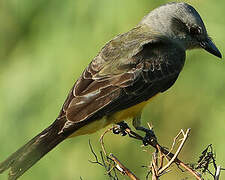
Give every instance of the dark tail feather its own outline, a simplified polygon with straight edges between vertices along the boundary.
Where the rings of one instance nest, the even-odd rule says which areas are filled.
[[[47,153],[50,151],[57,145],[69,136],[69,134],[65,135],[64,133],[59,133],[64,125],[66,121],[65,117],[64,119],[57,119],[54,123],[44,130],[39,134],[22,147],[6,159],[4,162],[0,163],[0,173],[1,173],[10,168],[9,175],[9,180],[15,180],[28,170],[31,167]]]

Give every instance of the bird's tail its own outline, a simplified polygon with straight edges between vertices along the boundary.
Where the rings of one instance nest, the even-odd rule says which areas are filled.
[[[10,168],[9,175],[9,180],[15,180],[28,170],[31,167],[47,153],[50,151],[57,145],[69,136],[71,134],[59,133],[65,124],[67,119],[63,118],[61,119],[57,119],[54,123],[44,130],[39,134],[32,139],[26,144],[19,149],[5,160],[4,162],[0,163],[0,173],[2,173],[6,170]]]

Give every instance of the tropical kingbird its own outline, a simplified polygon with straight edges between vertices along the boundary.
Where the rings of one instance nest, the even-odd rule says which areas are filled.
[[[189,49],[198,48],[202,48],[221,59],[222,56],[207,34],[204,24],[199,14],[192,6],[185,3],[169,3],[155,9],[142,19],[142,20],[136,27],[125,33],[117,36],[106,44],[87,67],[72,88],[56,120],[47,128],[10,156],[0,164],[0,174],[10,168],[9,177],[10,180],[15,180],[58,144],[69,137],[92,133],[112,123],[118,123],[124,120],[131,118],[136,129],[144,129],[140,127],[141,112],[145,105],[156,95],[165,91],[173,85],[177,79],[185,63],[185,51]]]

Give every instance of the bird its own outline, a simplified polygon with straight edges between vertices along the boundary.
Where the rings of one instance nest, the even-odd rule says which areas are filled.
[[[151,134],[147,129],[141,126],[141,116],[143,108],[157,95],[166,91],[174,84],[183,68],[186,57],[186,51],[192,49],[201,48],[222,59],[222,55],[209,36],[203,21],[199,14],[194,7],[189,4],[182,2],[172,2],[160,6],[149,13],[133,28],[127,32],[118,35],[107,43],[92,60],[75,83],[69,93],[55,121],[48,127],[41,132],[11,155],[4,161],[0,163],[0,174],[9,169],[8,180],[16,180],[45,155],[61,142],[69,138],[96,132],[98,130],[110,124],[119,124],[128,119],[132,119],[132,124],[137,130],[141,130]]]

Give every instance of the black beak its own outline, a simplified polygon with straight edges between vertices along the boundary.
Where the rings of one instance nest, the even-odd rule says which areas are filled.
[[[220,58],[222,58],[222,56],[220,52],[217,47],[216,47],[212,41],[213,40],[210,40],[209,38],[205,41],[200,42],[200,46],[207,51],[212,54]]]

